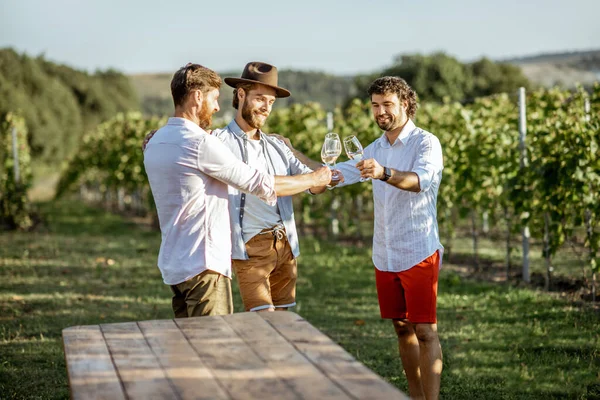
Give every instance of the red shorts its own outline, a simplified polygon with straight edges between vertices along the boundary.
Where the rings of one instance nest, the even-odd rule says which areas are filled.
[[[412,323],[436,323],[436,311],[439,265],[439,250],[432,255],[408,270],[400,272],[384,272],[375,268],[376,274],[376,284],[380,309],[381,317],[385,319],[406,319]]]

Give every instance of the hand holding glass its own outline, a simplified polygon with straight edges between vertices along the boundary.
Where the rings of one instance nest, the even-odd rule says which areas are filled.
[[[364,151],[362,145],[355,135],[344,138],[344,147],[347,155],[350,159],[359,161],[363,159],[363,153]],[[359,182],[363,182],[367,179],[361,177]]]

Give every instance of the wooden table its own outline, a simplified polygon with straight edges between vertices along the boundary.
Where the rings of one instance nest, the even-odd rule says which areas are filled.
[[[257,399],[408,399],[401,392],[356,360],[348,353],[304,319],[292,312],[266,312],[262,313],[243,313],[221,316],[106,324],[65,328],[62,334],[72,399]]]

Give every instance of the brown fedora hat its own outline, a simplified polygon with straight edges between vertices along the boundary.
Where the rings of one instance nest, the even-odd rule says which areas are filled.
[[[237,88],[237,85],[244,83],[258,83],[273,88],[276,92],[276,97],[283,98],[288,97],[292,94],[287,90],[278,86],[278,75],[276,67],[266,63],[260,62],[249,62],[245,67],[240,78],[236,78],[228,77],[224,78],[225,83],[233,88]]]

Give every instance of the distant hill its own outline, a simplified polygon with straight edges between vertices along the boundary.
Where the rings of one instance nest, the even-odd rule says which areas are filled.
[[[280,99],[275,103],[275,107],[285,107],[294,103],[304,103],[310,101],[318,101],[326,109],[332,110],[338,105],[342,105],[347,98],[355,94],[354,78],[350,76],[337,76],[320,72],[307,71],[279,70],[279,85],[291,91],[292,95],[288,98]],[[129,76],[142,102],[142,108],[145,114],[168,115],[172,112],[173,107],[170,90],[170,83],[173,73],[159,73],[155,74],[137,74]],[[221,109],[217,116],[226,116],[228,112],[231,118],[235,110],[231,106],[233,95],[233,89],[223,83],[219,101]],[[240,77],[242,70],[237,71],[219,72],[222,77]]]
[[[516,65],[521,67],[525,75],[534,83],[545,87],[556,85],[571,87],[578,83],[585,85],[590,85],[595,81],[600,81],[600,50],[589,50],[587,51],[578,51],[554,53],[547,53],[503,60],[500,61]]]
[[[500,60],[498,61],[516,64],[539,63],[574,63],[578,64],[585,61],[593,60],[600,61],[600,50],[587,50],[585,51],[575,51],[551,53],[542,53],[535,55],[531,55]]]
[[[568,87],[574,87],[577,82],[589,86],[595,81],[600,81],[600,50],[562,52],[541,54],[495,61],[512,64],[520,67],[525,75],[533,84],[547,87],[557,85]],[[279,79],[280,85],[292,91],[292,96],[287,99],[281,99],[276,102],[276,107],[284,107],[290,104],[314,101],[321,103],[324,108],[330,110],[336,106],[344,104],[348,97],[357,95],[357,88],[354,76],[340,76],[313,71],[281,70]],[[157,73],[155,74],[140,74],[130,75],[131,80],[141,100],[143,111],[148,114],[169,115],[173,109],[170,91],[170,81],[173,73]],[[232,94],[233,90],[223,83],[220,99],[221,111],[218,115],[229,117],[233,115],[234,110],[231,106]],[[220,72],[221,77],[240,76],[242,70]]]

